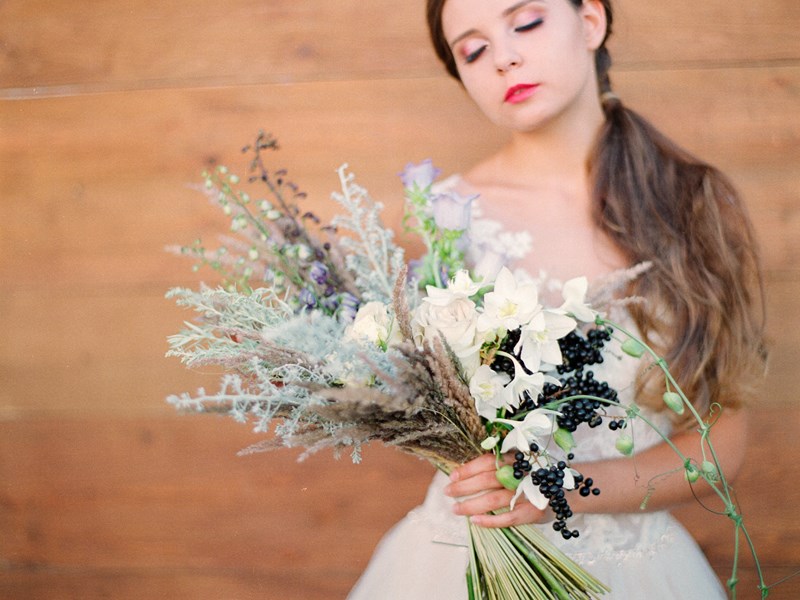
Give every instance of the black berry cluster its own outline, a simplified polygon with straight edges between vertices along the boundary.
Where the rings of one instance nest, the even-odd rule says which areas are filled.
[[[521,334],[521,330],[517,329],[509,332],[498,348],[498,353],[494,358],[490,366],[492,370],[498,373],[504,373],[513,379],[515,375],[515,367],[513,361],[499,353],[504,353],[516,356],[515,351],[515,347],[519,341]]]
[[[595,327],[583,334],[572,332],[558,341],[564,362],[555,369],[561,385],[547,384],[538,398],[525,397],[517,410],[510,413],[508,417],[556,402],[563,398],[574,396],[590,396],[594,398],[579,398],[558,403],[558,409],[561,414],[556,420],[559,427],[573,433],[584,423],[592,428],[601,426],[606,415],[606,401],[617,401],[618,393],[605,382],[597,379],[590,367],[603,363],[603,348],[611,338],[612,330],[607,327]],[[523,452],[517,452],[513,466],[515,478],[520,479],[529,476],[547,500],[556,518],[552,527],[566,539],[579,536],[579,530],[567,528],[567,520],[573,516],[564,486],[565,469],[569,468],[567,462],[561,461],[548,467],[533,468]],[[573,470],[575,488],[583,498],[601,493],[592,480]],[[510,331],[499,347],[500,351],[516,357],[519,363],[526,368],[514,350],[520,338],[520,330]],[[508,374],[512,379],[515,374],[515,364],[507,357],[497,355],[490,366],[494,371]],[[625,419],[611,419],[607,424],[612,431],[627,426]],[[534,442],[529,449],[531,454],[538,455],[541,449]],[[572,462],[574,455],[570,453],[566,458]]]
[[[564,478],[567,465],[563,460],[547,468],[540,468],[531,474],[532,482],[538,486],[540,492],[548,499],[549,505],[556,517],[552,526],[555,531],[560,531],[562,536],[566,539],[579,536],[579,530],[568,530],[567,521],[573,514],[566,497],[564,486]]]
[[[593,428],[602,424],[606,404],[603,400],[614,402],[618,397],[617,392],[604,381],[596,379],[593,371],[588,368],[604,361],[602,351],[606,342],[611,339],[612,329],[605,327],[589,329],[585,337],[573,331],[559,341],[563,363],[556,368],[561,386],[548,385],[541,396],[537,399],[540,406],[564,396],[592,396],[593,398],[580,398],[560,403],[559,410],[562,414],[557,419],[558,425],[568,431],[573,432],[584,423]]]

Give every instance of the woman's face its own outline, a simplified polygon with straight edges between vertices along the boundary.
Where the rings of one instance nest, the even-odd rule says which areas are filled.
[[[530,131],[566,114],[580,114],[581,109],[596,110],[599,104],[593,52],[602,44],[605,33],[605,15],[600,0],[586,0],[579,9],[567,0],[447,0],[442,13],[443,32],[452,50],[462,83],[471,97],[491,121],[516,131]]]

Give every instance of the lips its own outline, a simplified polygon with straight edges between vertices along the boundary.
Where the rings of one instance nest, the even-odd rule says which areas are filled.
[[[521,102],[532,96],[539,84],[518,84],[508,88],[505,97],[505,102],[513,104]]]

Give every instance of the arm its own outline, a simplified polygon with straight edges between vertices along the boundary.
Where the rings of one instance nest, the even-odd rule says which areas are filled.
[[[654,481],[655,489],[647,504],[646,510],[660,510],[681,504],[698,497],[708,497],[714,493],[704,481],[700,480],[692,487],[685,479],[680,458],[665,442],[632,456],[609,459],[573,466],[583,473],[583,468],[601,490],[601,495],[585,498],[576,493],[569,495],[570,506],[575,513],[622,513],[639,512],[641,503],[647,494],[649,481]],[[539,510],[523,499],[517,502],[514,510],[496,515],[486,514],[509,506],[513,493],[500,485],[495,478],[496,463],[494,455],[486,454],[462,466],[451,473],[451,483],[444,489],[447,495],[457,498],[472,496],[455,504],[454,510],[457,514],[470,516],[475,524],[487,527],[504,527],[517,524],[543,522],[551,519],[548,512]],[[746,448],[747,417],[745,411],[723,411],[709,436],[721,463],[725,477],[730,484],[743,462]],[[677,433],[670,439],[685,455],[701,463],[700,436],[695,430]]]

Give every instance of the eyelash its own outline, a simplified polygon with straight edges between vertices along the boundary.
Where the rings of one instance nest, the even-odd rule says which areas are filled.
[[[514,31],[518,33],[522,33],[530,31],[540,26],[543,22],[543,18],[538,18],[527,24],[514,28]],[[465,63],[469,64],[477,60],[487,47],[485,45],[464,57]]]
[[[539,26],[543,23],[543,19],[540,17],[525,25],[519,26],[514,29],[515,32],[526,32],[534,29]]]
[[[471,53],[465,56],[465,63],[469,64],[477,60],[487,47],[485,45]]]

